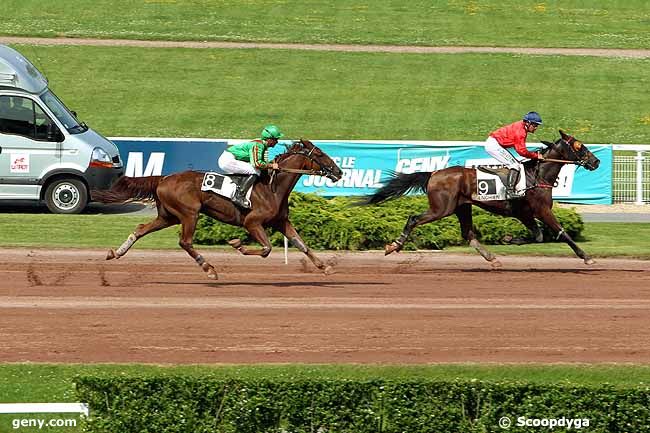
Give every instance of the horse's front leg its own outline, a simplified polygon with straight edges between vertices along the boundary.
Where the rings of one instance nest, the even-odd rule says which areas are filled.
[[[332,266],[323,263],[304,242],[295,229],[289,220],[286,220],[276,226],[278,230],[286,236],[294,247],[305,254],[312,262],[312,263],[326,275],[332,274],[334,270]]]
[[[265,258],[270,254],[272,247],[265,230],[261,224],[257,224],[246,227],[245,228],[258,243],[262,245],[262,249],[249,249],[243,245],[240,239],[235,239],[228,241],[229,245],[241,252],[244,255],[257,255]]]
[[[557,240],[561,239],[571,247],[577,256],[583,259],[585,264],[590,265],[596,262],[578,246],[568,234],[564,230],[557,220],[555,216],[552,212],[551,207],[545,210],[539,217],[544,223],[557,233]]]

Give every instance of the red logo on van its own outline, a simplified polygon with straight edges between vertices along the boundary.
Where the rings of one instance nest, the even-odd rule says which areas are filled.
[[[17,155],[12,155],[10,167],[10,171],[13,173],[29,173],[29,159],[28,155],[22,154]]]

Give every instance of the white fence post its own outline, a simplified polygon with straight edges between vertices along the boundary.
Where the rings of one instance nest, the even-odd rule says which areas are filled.
[[[284,238],[284,260],[285,264],[288,264],[288,240],[286,236]]]
[[[644,205],[643,198],[643,162],[645,158],[642,151],[637,151],[635,159],[636,163],[636,200],[635,205]]]

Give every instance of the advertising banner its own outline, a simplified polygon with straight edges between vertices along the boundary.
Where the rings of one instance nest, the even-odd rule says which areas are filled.
[[[344,172],[343,178],[335,183],[323,177],[303,176],[296,186],[295,191],[329,196],[351,196],[372,194],[392,172],[412,173],[422,171],[429,172],[457,165],[469,167],[480,165],[493,165],[498,164],[485,152],[482,142],[415,142],[393,141],[312,141],[333,159]],[[183,170],[218,171],[216,160],[228,144],[243,141],[239,140],[120,139],[116,137],[115,142],[126,165],[126,173],[130,176],[164,175]],[[601,160],[600,168],[592,172],[575,165],[565,165],[561,171],[552,196],[558,201],[583,204],[612,204],[612,147],[605,145],[588,145],[589,149]],[[268,152],[271,159],[286,150],[281,143]],[[531,150],[539,148],[541,144],[528,146]]]

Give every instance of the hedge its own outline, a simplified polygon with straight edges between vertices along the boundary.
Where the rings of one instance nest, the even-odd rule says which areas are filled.
[[[328,200],[313,194],[293,193],[290,197],[290,219],[308,246],[315,249],[340,250],[360,250],[383,249],[385,244],[389,243],[399,237],[409,216],[423,212],[429,207],[425,196],[408,196],[376,206],[355,206],[353,198],[339,197]],[[461,237],[457,216],[452,216],[418,227],[413,231],[409,242],[405,245],[405,249],[442,249],[447,246],[467,244]],[[516,219],[497,216],[475,207],[473,211],[475,232],[479,240],[486,244],[500,244],[505,234],[517,237],[532,238],[531,233]],[[199,220],[193,241],[198,244],[224,244],[230,239],[239,238],[249,243],[252,241],[244,229],[224,224],[203,215]],[[581,216],[573,209],[554,209],[554,213],[568,234],[575,240],[579,240],[584,226]],[[283,238],[280,233],[269,232],[273,246],[282,246]],[[544,241],[555,241],[555,234],[544,226]]]
[[[517,426],[520,416],[532,420],[564,418],[573,422],[573,428],[554,427],[553,432],[576,431],[577,422],[584,431],[614,433],[630,432],[639,433],[650,432],[650,389],[646,387],[617,388],[606,384],[596,386],[460,380],[393,380],[303,379],[289,380],[229,379],[204,377],[174,376],[142,378],[85,376],[76,378],[77,398],[90,404],[90,417],[84,421],[84,430],[96,433],[154,433],[212,432],[237,433],[377,432],[388,433],[461,433],[500,432],[499,419],[509,417],[513,424],[508,431],[517,433],[535,431],[541,427]]]

